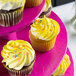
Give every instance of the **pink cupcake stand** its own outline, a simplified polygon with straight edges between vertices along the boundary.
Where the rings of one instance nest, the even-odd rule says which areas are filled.
[[[67,32],[63,23],[59,17],[52,11],[50,17],[51,18],[55,20],[59,23],[60,27],[60,32],[56,40],[56,41],[55,45],[53,49],[49,51],[44,53],[40,53],[36,52],[36,60],[34,65],[33,70],[30,76],[51,76],[51,75],[60,64],[63,59],[63,58],[67,52],[68,56],[69,55],[71,63],[70,67],[68,68],[64,76],[74,76],[74,66],[72,57],[70,52],[68,48],[67,50]],[[2,50],[2,47],[8,42],[6,41],[13,40],[19,40],[19,39],[28,41],[29,42],[30,42],[29,37],[29,32],[30,26],[29,26],[35,19],[39,17],[39,16],[42,12],[45,4],[45,0],[43,0],[42,4],[36,7],[32,8],[25,8],[23,14],[23,18],[20,23],[14,26],[8,27],[1,27],[0,25],[0,50]],[[2,58],[0,54],[0,76],[10,76],[7,70],[3,67],[2,62],[1,64]]]

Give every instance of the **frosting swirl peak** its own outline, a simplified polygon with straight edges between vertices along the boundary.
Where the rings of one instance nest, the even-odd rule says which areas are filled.
[[[51,0],[46,0],[45,7],[43,11],[44,12],[48,10],[48,8],[51,8],[49,7],[53,8],[52,7]]]

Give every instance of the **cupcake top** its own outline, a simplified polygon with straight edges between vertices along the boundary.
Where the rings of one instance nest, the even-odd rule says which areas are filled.
[[[55,75],[64,75],[71,62],[70,61],[69,56],[66,54],[61,64],[60,65],[53,74],[53,75],[57,76]]]
[[[0,0],[0,10],[5,10],[9,11],[10,10],[19,8],[24,6],[24,5],[26,1],[27,0]]]
[[[51,0],[46,0],[45,7],[43,11],[43,12],[47,11],[50,6],[52,9]]]
[[[19,40],[13,41],[12,40],[10,41],[4,46],[2,52],[1,50],[1,55],[3,58],[3,59],[2,63],[6,63],[6,67],[7,66],[11,69],[19,70],[23,68],[24,66],[28,66],[34,61],[35,57],[35,52],[32,47],[28,42],[21,40]]]
[[[31,33],[37,38],[43,40],[51,40],[52,39],[59,34],[60,30],[59,24],[54,20],[49,18],[46,18],[44,15],[44,18],[38,18],[31,26]]]

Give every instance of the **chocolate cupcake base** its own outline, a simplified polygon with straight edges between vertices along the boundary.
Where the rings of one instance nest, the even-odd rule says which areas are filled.
[[[0,10],[0,26],[6,27],[15,25],[19,23],[22,18],[23,11],[23,7],[13,10],[8,11],[4,10]]]
[[[43,18],[45,14],[47,18],[48,16],[49,18],[51,11],[51,7],[49,7],[47,11],[43,12],[42,13],[40,16],[40,18]]]
[[[6,69],[8,69],[9,74],[12,76],[29,76],[31,74],[35,60],[28,66],[24,66],[21,70],[18,71],[13,69],[9,69],[5,64],[3,64]]]

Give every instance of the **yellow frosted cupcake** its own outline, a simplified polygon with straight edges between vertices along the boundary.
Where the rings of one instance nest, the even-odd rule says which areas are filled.
[[[70,65],[70,63],[71,63],[68,55],[66,54],[63,60],[59,66],[55,71],[52,76],[64,76],[64,75],[66,71]]]
[[[49,17],[51,12],[52,6],[51,0],[46,0],[45,6],[43,11],[41,15],[40,16],[40,17],[44,17],[45,14],[48,18]]]
[[[49,18],[46,18],[44,15],[44,18],[38,18],[31,26],[31,28],[29,32],[29,37],[31,42],[34,49],[40,52],[43,52],[48,51],[53,48],[56,40],[57,35],[59,34],[60,30],[59,24],[54,20]]]
[[[21,20],[22,19],[23,11],[26,0],[0,0],[0,26],[9,27],[7,26],[12,26],[18,24]]]
[[[11,76],[24,76],[22,75],[26,76],[30,74],[32,70],[34,62],[35,62],[35,52],[32,47],[28,42],[21,40],[19,40],[13,41],[12,40],[10,41],[4,46],[2,52],[1,50],[1,55],[3,58],[2,62],[4,66],[9,72]]]
[[[26,0],[26,4],[25,7],[35,7],[41,4],[43,0]]]

